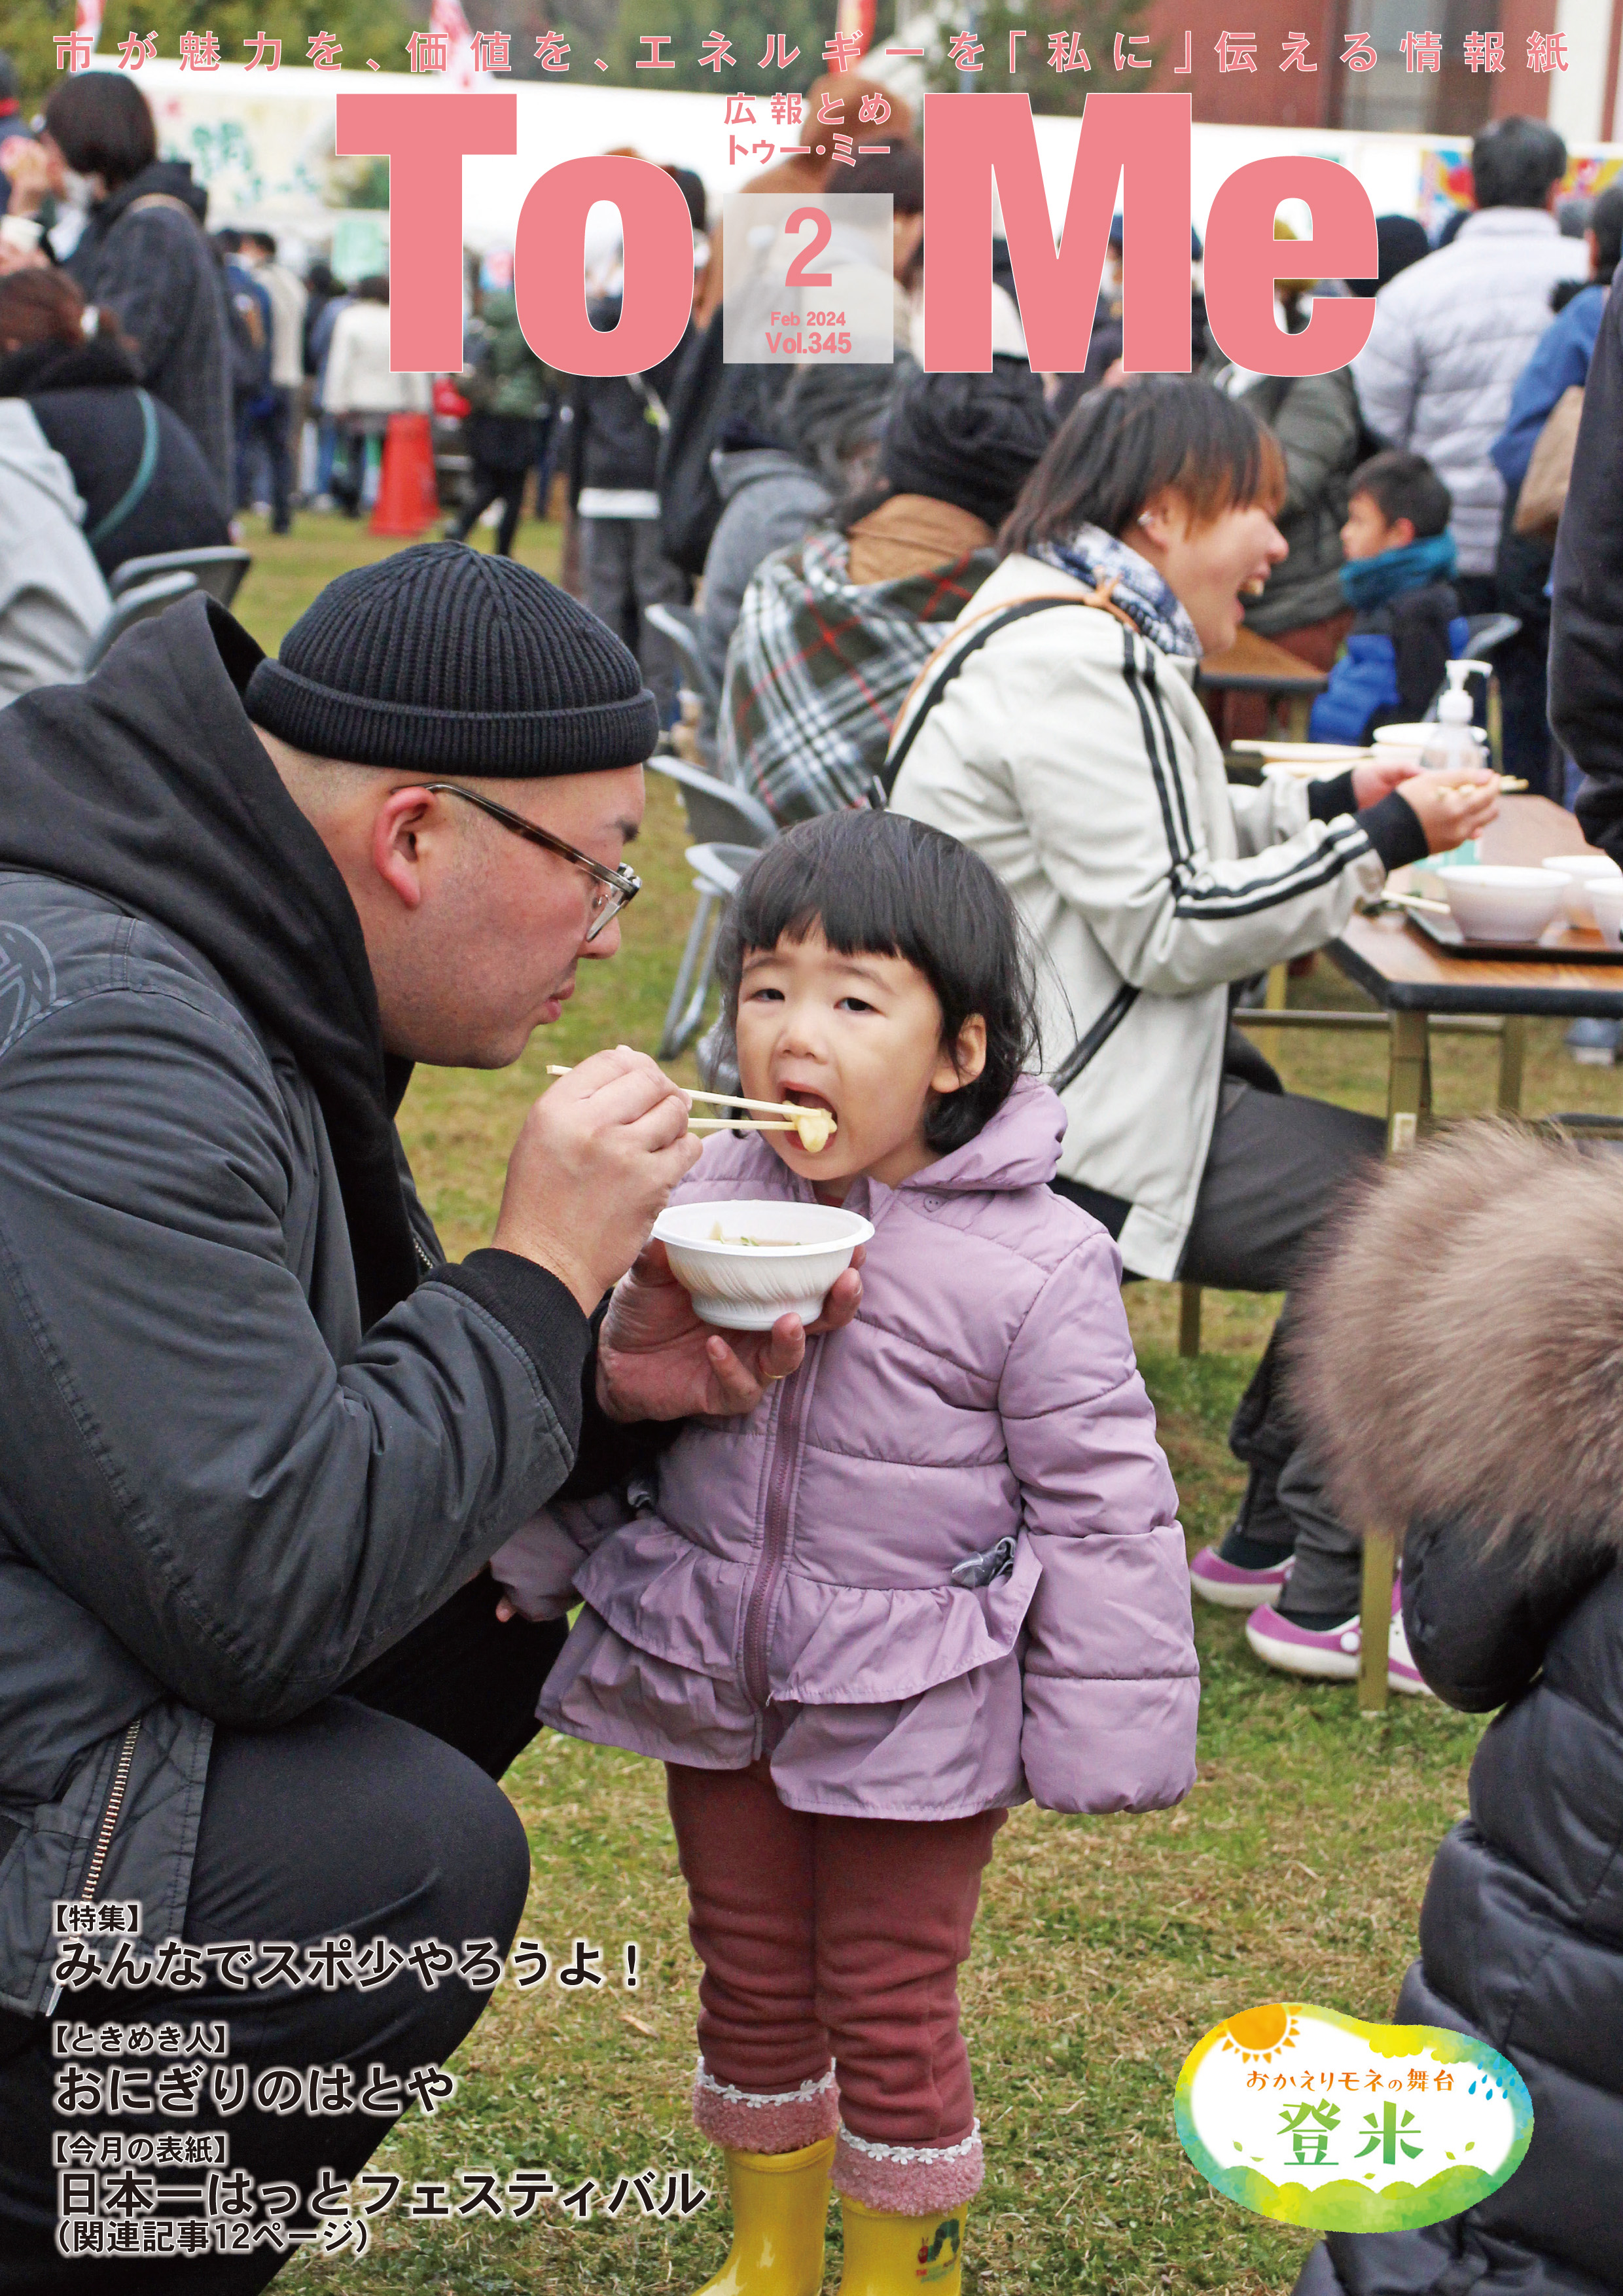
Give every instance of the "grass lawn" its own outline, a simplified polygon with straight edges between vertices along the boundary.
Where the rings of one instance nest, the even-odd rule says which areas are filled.
[[[1416,1912],[1436,1841],[1462,1811],[1478,1725],[1425,1701],[1398,1700],[1382,1723],[1359,1723],[1350,1686],[1297,1687],[1251,1660],[1237,1616],[1196,1618],[1203,1679],[1199,1784],[1181,1808],[1143,1818],[1085,1820],[1019,1809],[1001,1837],[963,1991],[988,2150],[988,2185],[971,2215],[964,2285],[980,2295],[1138,2296],[1166,2289],[1285,2296],[1311,2236],[1264,2222],[1211,2194],[1184,2161],[1172,2130],[1171,2083],[1184,2054],[1207,2027],[1246,2005],[1290,1997],[1383,2019],[1415,1946]],[[414,2113],[373,2163],[414,2180],[478,2168],[545,2168],[561,2187],[685,2167],[714,2188],[720,2163],[687,2121],[696,1972],[656,1767],[549,1735],[532,1747],[505,1782],[530,1833],[535,1878],[523,1930],[564,1957],[578,1936],[601,1947],[611,1980],[596,1991],[504,1988],[454,2065],[460,2089],[431,2123]],[[560,1024],[501,1075],[419,1070],[401,1124],[422,1191],[453,1254],[488,1240],[511,1137],[549,1059],[572,1060],[609,1041],[653,1046],[690,906],[682,819],[670,791],[651,779],[648,825],[635,857],[646,884],[612,964],[588,964]],[[692,2292],[719,2263],[725,2217],[714,2200],[684,2224],[642,2218],[635,2199],[613,2219],[580,2223],[551,2204],[521,2225],[480,2217],[430,2225],[384,2215],[365,2260],[291,2264],[283,2285],[358,2296],[489,2292]],[[1241,1483],[1223,1439],[1228,1416],[1266,1336],[1274,1302],[1208,1294],[1204,1356],[1178,1359],[1172,1286],[1132,1287],[1128,1307],[1193,1546],[1222,1531]],[[256,560],[239,611],[268,646],[325,578],[381,548],[346,521],[304,517],[283,541],[252,529]],[[1385,1105],[1380,1038],[1285,1037],[1277,1059],[1290,1086],[1375,1111]],[[1617,1075],[1571,1066],[1556,1025],[1534,1025],[1525,1076],[1528,1111],[1619,1107]],[[1434,1051],[1439,1111],[1467,1113],[1492,1100],[1492,1046],[1445,1037]],[[1324,962],[1292,993],[1313,1004],[1360,1001]],[[556,530],[529,522],[521,554],[545,571],[556,568]],[[636,1990],[620,1982],[626,1942],[640,1948]]]

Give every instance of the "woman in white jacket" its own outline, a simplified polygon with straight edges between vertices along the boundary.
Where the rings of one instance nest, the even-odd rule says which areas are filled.
[[[920,676],[891,740],[892,806],[957,835],[1003,876],[1047,959],[1044,1045],[1070,1119],[1058,1185],[1111,1229],[1132,1273],[1248,1290],[1282,1290],[1348,1173],[1383,1147],[1379,1121],[1291,1095],[1228,1024],[1236,984],[1331,939],[1393,867],[1461,841],[1493,816],[1496,785],[1477,768],[1444,777],[1376,763],[1311,785],[1271,774],[1259,788],[1234,787],[1192,681],[1196,660],[1234,643],[1243,609],[1288,550],[1273,521],[1285,488],[1279,445],[1247,408],[1195,380],[1145,379],[1081,399],[1031,475],[1000,538],[1006,554]],[[1356,1543],[1327,1513],[1276,1381],[1278,1332],[1238,1413],[1230,1441],[1251,1474],[1235,1527],[1193,1566],[1196,1588],[1213,1601],[1253,1611],[1252,1647],[1291,1671],[1350,1677],[1357,1671]]]
[[[380,274],[359,281],[352,301],[340,312],[334,325],[322,385],[323,412],[337,422],[346,447],[344,472],[334,475],[332,492],[350,516],[358,515],[370,440],[381,439],[391,414],[401,412],[427,413],[431,407],[431,378],[426,373],[391,372],[389,296],[388,276]]]

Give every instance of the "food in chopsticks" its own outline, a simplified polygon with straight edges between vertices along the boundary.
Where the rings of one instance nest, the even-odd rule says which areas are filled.
[[[839,1125],[831,1110],[789,1103],[768,1103],[736,1094],[715,1092],[680,1086],[690,1101],[701,1101],[726,1107],[759,1111],[775,1120],[758,1123],[734,1118],[690,1119],[690,1129],[795,1130],[804,1152],[813,1154],[823,1152]],[[563,1076],[573,1072],[568,1064],[547,1064],[548,1076]]]

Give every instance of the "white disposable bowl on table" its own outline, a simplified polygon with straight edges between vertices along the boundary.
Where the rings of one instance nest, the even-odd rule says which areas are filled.
[[[1565,882],[1543,869],[1501,865],[1456,865],[1435,871],[1435,878],[1462,932],[1469,939],[1489,941],[1531,942],[1537,940],[1562,908]]]
[[[1588,889],[1588,897],[1598,931],[1609,948],[1618,948],[1623,942],[1623,872],[1613,878],[1592,882]]]
[[[1397,758],[1419,765],[1428,742],[1436,736],[1439,729],[1435,723],[1415,722],[1376,727],[1372,738],[1376,748],[1389,758]],[[1488,764],[1486,737],[1480,728],[1471,727],[1471,732],[1478,749],[1478,763]]]
[[[767,1330],[786,1312],[808,1324],[816,1318],[828,1289],[850,1264],[856,1248],[874,1234],[870,1221],[842,1208],[773,1199],[682,1203],[667,1209],[654,1224],[653,1236],[665,1244],[672,1271],[690,1294],[698,1318],[724,1329]],[[717,1241],[711,1231],[719,1224],[725,1237],[748,1236],[760,1240],[750,1244]]]
[[[1545,858],[1541,866],[1564,881],[1563,904],[1569,921],[1577,927],[1594,929],[1597,922],[1591,898],[1593,888],[1598,884],[1623,883],[1623,873],[1616,862],[1603,855],[1565,855]]]

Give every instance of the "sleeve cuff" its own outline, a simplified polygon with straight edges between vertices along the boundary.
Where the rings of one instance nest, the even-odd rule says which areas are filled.
[[[1308,791],[1308,808],[1310,819],[1326,822],[1357,811],[1353,783],[1353,772],[1349,769],[1343,773],[1311,782]]]
[[[1356,817],[1388,872],[1425,858],[1429,848],[1419,817],[1397,790],[1375,804],[1358,812]]]
[[[557,1276],[524,1257],[495,1247],[472,1251],[465,1260],[439,1268],[426,1280],[462,1292],[481,1306],[513,1336],[527,1355],[570,1445],[578,1449],[581,1432],[583,1370],[590,1357],[594,1328],[572,1294]]]
[[[596,1390],[596,1334],[606,1309],[606,1301],[591,1324],[593,1344],[582,1367],[579,1399],[580,1435],[574,1467],[556,1496],[577,1500],[587,1499],[652,1470],[661,1454],[672,1445],[686,1423],[684,1420],[622,1423],[610,1419],[598,1402]]]

